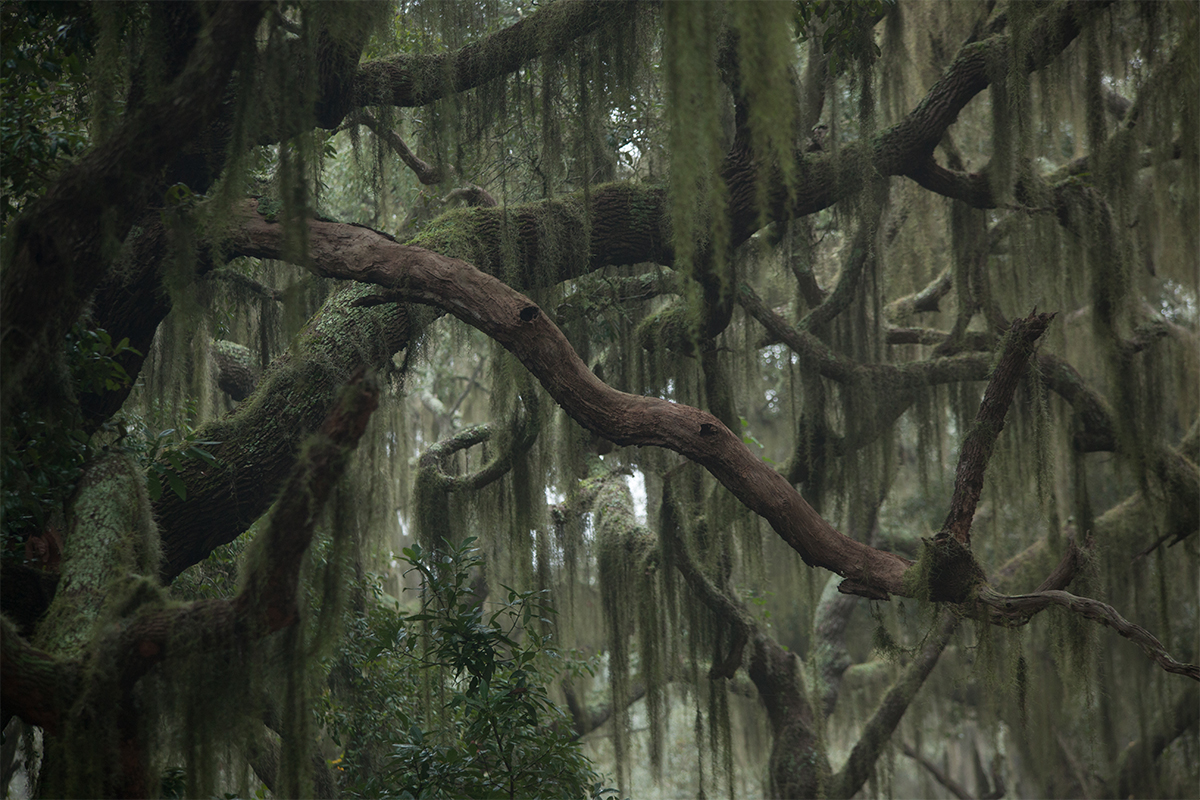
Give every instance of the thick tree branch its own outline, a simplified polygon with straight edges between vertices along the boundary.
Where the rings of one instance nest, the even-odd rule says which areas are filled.
[[[331,407],[338,389],[358,367],[380,368],[407,345],[419,325],[407,308],[394,302],[365,310],[353,307],[356,300],[373,292],[369,287],[352,287],[332,298],[297,337],[297,347],[278,357],[257,384],[255,391],[232,412],[201,427],[196,436],[202,440],[219,443],[206,448],[216,459],[216,466],[189,459],[181,476],[187,488],[186,500],[166,491],[154,505],[163,548],[162,577],[167,581],[206,557],[214,548],[232,541],[268,510],[294,463],[303,438],[319,427]]]
[[[1200,722],[1200,691],[1194,686],[1188,686],[1172,708],[1165,710],[1154,729],[1144,730],[1142,736],[1128,745],[1118,758],[1114,797],[1151,796],[1154,784],[1146,779],[1155,774],[1154,762],[1168,746],[1187,731],[1196,729]]]
[[[953,283],[952,272],[948,267],[929,284],[918,292],[899,298],[889,303],[885,308],[885,313],[888,318],[894,320],[902,320],[915,313],[935,312],[939,310],[940,300],[951,290]]]
[[[810,565],[825,567],[889,594],[902,591],[902,577],[909,560],[867,546],[843,536],[818,515],[790,485],[712,415],[693,408],[650,397],[640,397],[616,391],[599,380],[580,359],[558,328],[531,300],[469,264],[415,247],[392,243],[366,229],[310,220],[310,269],[324,276],[382,285],[419,302],[436,305],[486,333],[515,355],[538,379],[557,402],[582,426],[620,445],[655,445],[679,452],[707,469],[749,508],[764,517]],[[280,253],[280,227],[253,213],[235,233],[235,247],[262,253]]]
[[[932,670],[959,623],[959,617],[949,610],[944,610],[921,650],[881,701],[863,729],[845,764],[832,779],[829,797],[850,798],[858,791],[870,775],[877,759],[889,742],[894,731],[919,690]]]
[[[59,731],[73,701],[79,694],[83,681],[83,665],[78,659],[60,659],[29,644],[7,618],[0,618],[0,716],[0,722],[5,726],[14,714],[30,724],[37,725],[53,735]]]
[[[578,0],[547,5],[509,27],[449,54],[423,55],[408,54],[360,65],[353,79],[353,106],[421,106],[485,84],[513,72],[533,59],[565,51],[576,40],[610,24],[619,26],[637,11],[633,2],[614,3],[595,0]]]
[[[249,641],[296,623],[300,564],[320,511],[378,401],[378,390],[360,374],[348,385],[317,435],[311,438],[273,514],[259,546],[267,550],[241,591],[231,600],[198,601],[181,607],[165,607],[143,591],[122,600],[126,616],[99,641],[86,642],[66,629],[67,653],[80,653],[81,659],[97,649],[118,655],[116,687],[125,695],[154,663],[220,647],[244,647]],[[28,645],[5,620],[3,636],[3,679],[4,713],[19,713],[23,719],[53,732],[63,724],[63,714],[95,688],[85,683],[78,659],[58,658]],[[71,598],[57,598],[62,604]]]

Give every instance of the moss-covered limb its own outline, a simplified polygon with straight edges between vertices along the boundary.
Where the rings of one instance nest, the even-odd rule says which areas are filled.
[[[291,469],[303,437],[315,430],[326,416],[340,387],[359,365],[378,369],[388,364],[393,354],[407,346],[419,324],[404,306],[392,303],[364,309],[353,308],[354,301],[371,293],[370,287],[351,287],[333,297],[296,337],[293,349],[277,358],[259,382],[254,393],[229,414],[199,428],[198,439],[220,443],[206,448],[216,459],[216,465],[188,459],[181,476],[187,491],[186,500],[166,491],[154,505],[163,544],[163,578],[168,581],[190,566],[202,560],[216,547],[234,540],[268,509]]]
[[[93,462],[86,470],[78,485],[69,511],[60,580],[54,599],[39,625],[35,642],[52,652],[77,656],[84,651],[98,621],[105,615],[121,616],[124,610],[120,605],[138,602],[139,584],[156,573],[159,560],[158,543],[142,472],[126,454],[114,454]]]
[[[454,543],[460,538],[451,528],[450,495],[455,492],[477,491],[498,480],[513,469],[514,463],[531,449],[541,431],[536,395],[530,392],[526,411],[513,420],[507,439],[483,466],[466,475],[452,475],[446,471],[446,459],[456,453],[491,440],[495,431],[494,426],[486,424],[472,426],[430,446],[419,457],[415,485],[415,512],[418,535],[423,545],[431,550],[441,547],[443,542]]]
[[[925,328],[908,327],[904,328],[888,328],[885,334],[887,344],[897,345],[902,344],[916,344],[934,347],[946,343],[950,336],[949,332]],[[996,338],[991,332],[975,331],[967,331],[958,337],[957,344],[954,348],[943,349],[938,352],[945,357],[963,352],[990,352],[995,348]]]
[[[877,234],[887,195],[887,181],[881,180],[871,183],[866,192],[868,197],[860,214],[859,225],[849,249],[849,253],[841,267],[836,284],[822,303],[811,310],[800,321],[797,326],[800,330],[820,332],[849,306],[858,293],[859,282],[864,273],[873,269]]]
[[[244,647],[253,640],[293,624],[298,620],[297,595],[301,562],[321,510],[378,402],[378,389],[362,368],[343,388],[319,431],[308,439],[266,527],[254,546],[259,549],[243,587],[233,599],[200,601],[180,606],[128,608],[120,628],[112,630],[97,647],[115,655],[120,686],[128,690],[154,665],[168,658],[176,659],[224,648]]]
[[[262,284],[244,273],[233,268],[227,266],[214,269],[207,273],[207,279],[220,281],[235,285],[261,298],[278,302],[284,302],[285,293],[280,289]]]
[[[129,235],[124,247],[128,254],[97,288],[92,304],[90,324],[108,332],[115,342],[127,337],[131,349],[119,354],[117,361],[132,379],[128,385],[99,394],[85,392],[79,399],[85,429],[89,434],[95,432],[102,423],[117,413],[131,392],[152,344],[159,325],[173,307],[168,293],[161,281],[162,264],[172,246],[171,235],[158,210],[154,209],[137,220],[138,233]]]
[[[797,328],[767,306],[752,288],[743,283],[739,288],[738,301],[742,308],[763,326],[774,340],[785,344],[810,366],[817,369],[822,375],[838,382],[848,382],[853,378],[858,365],[850,359],[838,354],[826,343],[811,332]]]
[[[435,444],[421,457],[420,466],[436,468],[440,476],[445,480],[448,491],[477,491],[496,481],[511,470],[515,461],[530,451],[540,434],[542,421],[539,415],[539,403],[536,391],[530,391],[522,396],[525,406],[524,413],[518,414],[510,424],[507,441],[501,440],[502,446],[488,462],[473,472],[459,476],[450,476],[442,470],[442,459],[456,451],[473,445],[464,440],[461,444],[455,441],[457,436],[446,442],[446,446],[435,451],[442,443]],[[485,438],[491,438],[492,430],[488,426]]]
[[[677,524],[663,524],[660,531],[664,548],[670,549],[670,560],[675,566],[694,595],[714,614],[734,630],[736,647],[720,664],[714,664],[711,677],[732,678],[735,671],[741,666],[744,646],[758,633],[758,626],[737,595],[720,586],[704,572],[692,557]],[[678,501],[674,498],[673,482],[669,477],[664,482],[664,507],[670,506],[671,518],[682,519]]]
[[[939,535],[951,536],[969,547],[971,525],[983,484],[983,477],[1017,385],[1033,353],[1034,345],[1055,315],[1042,313],[1015,321],[1006,338],[1003,351],[987,387],[974,424],[963,443],[956,471],[955,486],[950,509]]]
[[[832,714],[839,696],[842,677],[851,664],[845,634],[851,615],[860,602],[858,593],[844,591],[837,576],[831,576],[823,590],[814,615],[813,624],[813,645],[808,657],[815,667],[820,683],[811,690],[819,702],[818,708],[826,719]],[[859,501],[850,510],[850,524],[851,535],[870,544],[875,542],[878,531],[878,514],[887,494],[886,485],[880,484],[875,492],[863,492]]]
[[[59,731],[66,715],[79,695],[83,681],[83,670],[79,659],[58,657],[33,646],[20,635],[15,625],[6,618],[0,618],[0,718],[5,727],[13,715],[54,735]]]
[[[249,348],[234,342],[223,340],[215,340],[210,345],[210,350],[217,373],[217,385],[235,401],[242,401],[251,394],[260,375],[260,371]]]
[[[885,308],[885,316],[891,320],[902,320],[917,313],[935,312],[939,310],[940,300],[949,293],[953,286],[952,271],[947,267],[937,277],[921,290],[889,302]]]
[[[682,515],[675,492],[679,476],[675,474],[664,479],[664,523],[661,528],[664,549],[693,595],[718,618],[733,629],[733,639],[727,652],[714,662],[708,677],[716,679],[731,679],[744,662],[766,711],[772,728],[773,740],[768,765],[771,797],[819,797],[828,777],[828,762],[818,734],[817,724],[798,669],[799,660],[759,627],[737,595],[707,575],[692,556],[676,522]],[[749,658],[744,657],[748,646]]]
[[[751,287],[741,284],[738,300],[745,311],[763,326],[772,340],[783,343],[799,356],[804,364],[827,378],[843,384],[852,384],[859,381],[869,381],[892,386],[898,389],[908,389],[948,382],[986,380],[991,364],[991,357],[972,354],[949,356],[900,364],[878,364],[864,365],[836,352],[816,335],[792,325],[780,315],[767,307]]]
[[[254,545],[262,548],[234,604],[241,613],[252,613],[266,631],[278,630],[295,622],[298,617],[296,598],[302,558],[308,547],[318,515],[378,404],[379,388],[361,367],[340,392],[337,400],[318,432],[307,441],[263,532]]]
[[[656,270],[629,277],[587,276],[577,281],[573,292],[565,297],[555,309],[556,318],[561,321],[588,318],[599,308],[623,305],[627,303],[648,300],[665,295],[679,295],[681,291],[679,274],[670,270]]]
[[[900,122],[878,135],[875,142],[875,165],[882,174],[904,174],[922,159],[918,157],[932,152],[949,126],[971,99],[990,84],[994,76],[1001,74],[1010,59],[1013,48],[1010,35],[1002,32],[983,41],[969,43],[962,48],[941,79],[937,81],[915,109]],[[1022,61],[1012,66],[1027,73],[1046,67],[1079,35],[1085,24],[1096,19],[1112,2],[1088,2],[1084,0],[1059,0],[1048,7],[1030,27],[1030,40],[1018,56]]]
[[[391,148],[401,160],[414,174],[422,185],[430,185],[441,183],[446,177],[444,170],[420,159],[394,130],[386,126],[368,112],[360,109],[352,114],[349,119],[350,124],[362,123]]]
[[[581,194],[505,208],[476,207],[448,212],[425,227],[412,243],[444,255],[467,260],[482,270],[529,289],[573,279],[604,266],[651,262],[670,265],[673,259],[662,188],[617,183],[591,187],[586,208]],[[282,227],[266,221],[251,202],[236,209],[237,223],[224,243],[231,254],[270,258],[284,257]],[[336,261],[369,256],[376,245],[389,239],[364,227],[311,220],[310,243],[328,245],[313,256],[313,260],[333,257]],[[350,250],[344,257],[335,253],[340,247]]]
[[[567,706],[572,719],[573,729],[577,737],[582,737],[595,730],[613,717],[615,710],[611,702],[604,704],[598,708],[588,708],[580,700],[574,688],[567,682],[563,682],[562,689]],[[646,697],[646,686],[644,682],[637,681],[632,684],[628,692],[626,707]]]
[[[1057,355],[1040,352],[1037,357],[1040,371],[1048,386],[1072,407],[1080,424],[1073,435],[1073,446],[1081,452],[1111,451],[1116,449],[1117,443],[1113,409],[1105,397],[1091,387],[1086,379],[1069,363]]]
[[[818,725],[799,670],[800,663],[795,654],[784,649],[772,638],[759,631],[752,641],[747,671],[758,692],[772,728],[773,739],[768,764],[768,796],[786,798],[812,798],[829,796],[831,769],[821,739]]]
[[[1200,681],[1200,666],[1182,663],[1173,659],[1159,640],[1144,628],[1128,621],[1113,607],[1094,599],[1077,596],[1061,590],[1050,590],[1021,595],[1003,595],[985,584],[977,588],[976,598],[984,604],[993,616],[1009,620],[1014,624],[1021,624],[1037,613],[1053,605],[1061,606],[1071,612],[1116,630],[1120,635],[1138,644],[1146,654],[1166,671]]]
[[[513,72],[533,59],[566,51],[578,39],[600,29],[604,25],[621,25],[636,11],[634,3],[625,2],[616,4],[597,0],[580,0],[548,5],[508,27],[452,53],[424,55],[407,54],[359,65],[353,79],[353,106],[422,106],[484,84]]]
[[[1111,90],[1106,91],[1105,100],[1111,114],[1122,108],[1119,126],[1096,150],[1074,159],[1046,177],[1053,184],[1094,170],[1099,166],[1112,165],[1114,155],[1129,157],[1129,137],[1136,135],[1136,129],[1147,104],[1179,91],[1180,84],[1192,79],[1192,61],[1197,45],[1195,38],[1195,26],[1190,26],[1167,59],[1158,61],[1158,66],[1142,83],[1135,99],[1131,101],[1121,97]],[[1136,156],[1139,169],[1149,166],[1158,158],[1166,157],[1176,159],[1182,156],[1182,142],[1177,140],[1169,143],[1161,142],[1158,147],[1166,147],[1165,152],[1137,151]]]
[[[1200,531],[1200,470],[1194,462],[1183,455],[1180,450],[1160,444],[1148,448],[1152,471],[1166,497],[1168,512],[1163,538],[1171,538],[1174,545]],[[1146,553],[1154,548],[1148,547]]]
[[[1157,719],[1153,728],[1145,731],[1140,738],[1130,743],[1121,754],[1116,764],[1116,774],[1108,784],[1111,791],[1115,786],[1114,797],[1127,797],[1153,796],[1153,784],[1146,786],[1148,777],[1155,774],[1154,762],[1170,744],[1188,731],[1195,730],[1200,723],[1200,689],[1190,684],[1180,695],[1174,705]]]
[[[57,347],[106,273],[112,242],[123,240],[155,189],[163,169],[211,118],[225,94],[234,65],[252,43],[256,26],[266,6],[260,3],[223,3],[216,8],[178,78],[162,92],[162,98],[137,108],[110,136],[62,174],[44,195],[14,224],[12,246],[0,288],[0,315],[4,320],[4,333],[0,347],[0,412],[7,411],[22,381]]]
[[[852,613],[859,603],[859,596],[838,591],[841,580],[832,575],[823,592],[814,617],[814,630],[816,641],[809,658],[816,661],[817,672],[820,678],[820,709],[827,719],[833,712],[839,696],[842,677],[851,663],[846,643],[845,632]]]
[[[831,780],[828,796],[832,798],[850,798],[857,792],[871,775],[876,761],[886,747],[901,719],[937,662],[959,623],[959,617],[948,610],[943,610],[921,650],[882,699],[863,729],[845,764]]]
[[[986,171],[978,173],[965,173],[939,166],[932,157],[933,150],[946,130],[969,100],[985,88],[1008,60],[1012,45],[1008,34],[997,34],[983,41],[970,43],[963,48],[945,74],[906,118],[876,137],[874,163],[881,173],[907,175],[925,188],[945,196],[961,200],[977,208],[994,208],[999,201]],[[1078,36],[1084,25],[1104,10],[1111,2],[1085,2],[1081,0],[1064,0],[1052,4],[1030,28],[1033,37],[1025,49],[1024,63],[1016,66],[1030,72],[1044,67]]]

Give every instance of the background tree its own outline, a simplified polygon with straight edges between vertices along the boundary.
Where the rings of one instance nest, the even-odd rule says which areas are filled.
[[[1196,3],[609,3],[563,0],[534,8],[519,3],[4,5],[4,269],[0,291],[4,473],[3,716],[43,731],[23,762],[43,795],[250,791],[245,764],[279,796],[412,789],[455,757],[418,731],[388,744],[421,758],[384,763],[369,747],[322,753],[317,721],[366,731],[369,692],[407,692],[410,650],[338,651],[342,625],[372,637],[411,630],[379,612],[369,572],[400,594],[391,553],[414,541],[438,563],[477,535],[484,558],[458,616],[510,670],[551,636],[594,657],[599,681],[577,668],[555,689],[580,736],[604,725],[620,790],[646,794],[636,754],[644,741],[651,774],[688,775],[687,791],[850,796],[859,791],[967,795],[1187,794],[1197,778],[1196,549],[1200,497],[1196,319],[1200,90]],[[470,678],[452,655],[425,684],[424,713],[451,725],[450,700],[478,710],[504,740],[542,746],[563,731],[534,714],[527,733]],[[486,610],[545,592],[561,612],[504,641],[478,627]],[[667,728],[689,713],[701,760],[680,768]],[[770,739],[757,757],[740,743]]]

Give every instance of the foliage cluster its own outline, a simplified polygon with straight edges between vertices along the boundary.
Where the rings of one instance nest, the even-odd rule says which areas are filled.
[[[353,619],[346,643],[331,670],[330,690],[324,694],[322,721],[342,753],[334,762],[350,794],[359,797],[451,798],[534,797],[600,797],[608,794],[580,748],[569,719],[549,698],[551,682],[591,667],[573,655],[560,653],[553,644],[552,611],[543,592],[507,590],[501,601],[485,601],[472,590],[472,581],[484,564],[471,536],[458,545],[429,553],[418,544],[405,549],[401,560],[420,578],[420,611],[406,614],[375,580],[367,583],[371,596],[362,614]]]
[[[29,200],[37,196],[67,159],[87,144],[88,137],[83,125],[83,92],[85,59],[93,45],[89,14],[80,12],[79,3],[5,3],[0,10],[0,137],[0,223],[6,225]]]

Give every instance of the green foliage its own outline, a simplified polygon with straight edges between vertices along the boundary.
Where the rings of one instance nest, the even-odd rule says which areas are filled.
[[[132,380],[124,368],[116,359],[126,353],[141,356],[140,352],[130,346],[127,336],[114,345],[108,332],[102,329],[89,329],[76,324],[68,336],[66,342],[68,364],[70,369],[73,382],[78,392],[98,394],[127,387]]]
[[[821,47],[828,60],[830,72],[835,75],[839,74],[847,64],[856,60],[871,62],[880,55],[880,49],[874,40],[872,31],[875,22],[895,6],[896,0],[844,0],[840,2],[806,2],[802,0],[795,3],[795,24],[798,37],[803,41],[809,38],[811,24],[819,21],[823,29],[820,34]]]
[[[89,437],[76,417],[66,420],[53,416],[48,408],[22,411],[5,422],[3,458],[0,462],[0,517],[5,539],[5,553],[10,554],[17,543],[41,532],[55,510],[59,510],[82,473],[82,467],[90,456]],[[75,393],[101,394],[127,387],[131,378],[116,359],[124,353],[138,354],[124,339],[114,344],[109,334],[101,329],[92,329],[76,324],[67,336],[64,351],[66,367]]]
[[[92,45],[86,14],[75,4],[5,3],[0,14],[0,129],[0,220],[5,226],[29,200],[38,195],[61,166],[87,142],[81,118],[79,90],[84,75],[80,54]]]
[[[354,623],[326,696],[323,723],[344,754],[332,762],[344,778],[349,794],[360,797],[600,797],[606,793],[576,741],[568,719],[550,700],[546,687],[561,674],[589,669],[584,663],[558,653],[548,632],[553,612],[541,592],[505,589],[505,598],[487,610],[471,590],[472,574],[483,562],[469,539],[444,551],[426,552],[418,544],[404,550],[403,560],[421,579],[421,611],[405,615],[373,584],[374,600]]]
[[[200,460],[211,465],[216,465],[216,458],[202,447],[217,444],[211,441],[200,441],[195,430],[187,431],[180,446],[169,447],[176,433],[175,429],[167,429],[151,435],[148,429],[142,428],[143,436],[130,440],[135,451],[147,468],[147,489],[152,501],[157,501],[161,496],[164,482],[181,500],[186,500],[187,494],[182,474],[185,469],[185,459]]]

